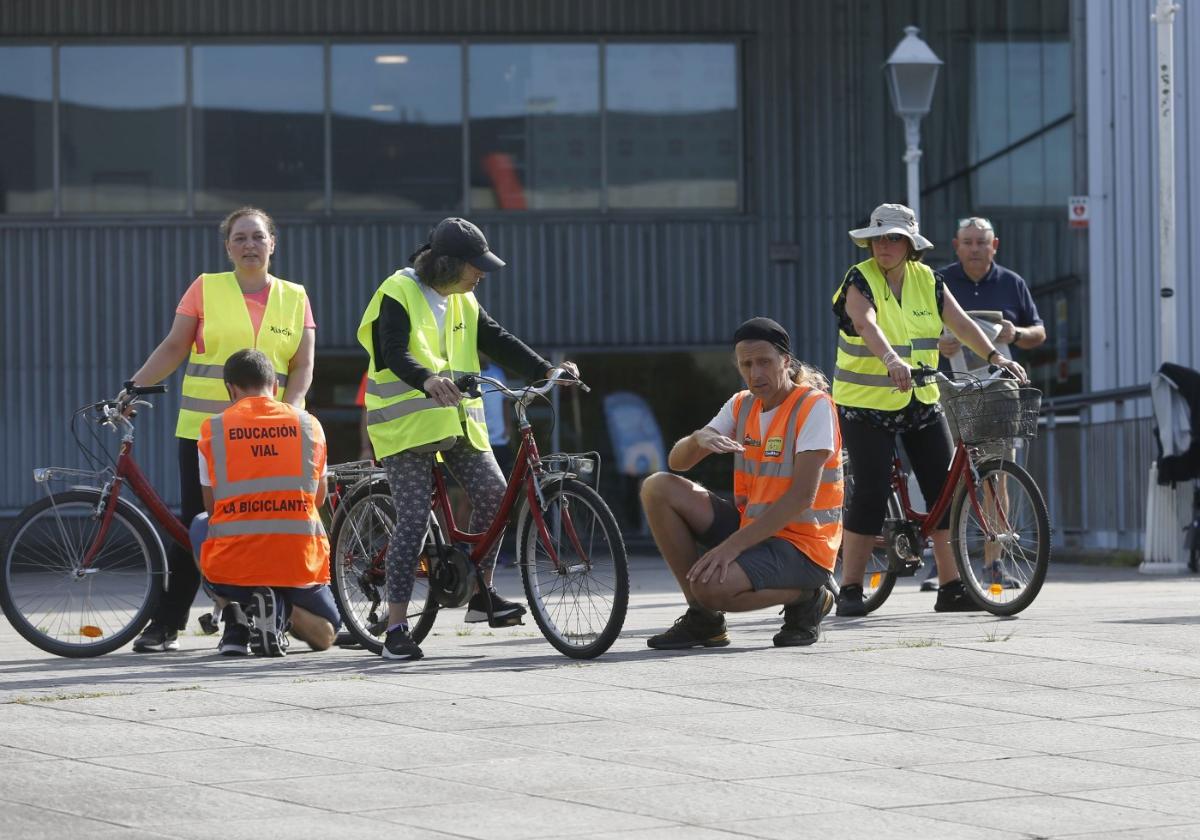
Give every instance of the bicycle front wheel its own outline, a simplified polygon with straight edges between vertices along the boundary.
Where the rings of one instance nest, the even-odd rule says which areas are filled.
[[[521,515],[518,531],[517,553],[529,607],[540,630],[554,647],[567,656],[580,659],[597,657],[609,649],[620,633],[628,607],[629,585],[626,551],[617,521],[603,499],[590,487],[576,479],[548,481],[543,487],[546,508],[542,514],[549,540],[541,534],[535,513],[526,506]]]
[[[132,504],[118,497],[106,533],[95,550],[92,562],[85,568],[82,562],[100,538],[102,521],[99,490],[78,490],[62,492],[33,503],[18,516],[0,554],[0,607],[16,631],[29,642],[50,653],[74,659],[106,654],[127,644],[142,630],[161,599],[166,558],[157,536]]]
[[[961,579],[972,597],[982,609],[997,615],[1013,615],[1027,608],[1038,595],[1047,574],[1050,555],[1050,526],[1044,498],[1032,477],[1020,466],[1010,461],[997,459],[985,462],[978,468],[979,480],[972,494],[964,481],[957,487],[951,511],[952,544]]]
[[[386,574],[384,560],[394,527],[395,507],[386,481],[380,480],[359,487],[339,507],[331,532],[331,581],[333,593],[347,631],[365,648],[375,653],[380,652],[388,623],[388,603],[386,597]],[[412,638],[419,643],[428,633],[436,618],[438,606],[428,587],[428,563],[423,552],[416,570],[408,617]]]

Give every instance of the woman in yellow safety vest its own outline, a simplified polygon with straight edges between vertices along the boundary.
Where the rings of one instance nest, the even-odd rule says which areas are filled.
[[[936,369],[938,362],[938,339],[944,327],[980,356],[1025,380],[1024,369],[999,353],[971,318],[967,316],[937,274],[921,261],[921,254],[934,245],[920,234],[915,212],[903,205],[885,204],[876,208],[867,227],[848,232],[860,248],[869,248],[871,257],[851,267],[832,298],[839,329],[833,393],[854,486],[844,520],[843,577],[836,614],[846,616],[865,616],[862,584],[866,563],[884,522],[896,436],[900,436],[926,502],[938,497],[952,458],[954,445],[940,405],[937,383],[914,386],[910,369],[922,363]],[[934,610],[940,612],[976,609],[959,578],[950,547],[948,513],[932,534],[940,586]]]
[[[170,331],[131,379],[139,387],[154,384],[171,375],[187,359],[176,431],[178,442],[182,522],[186,528],[204,508],[200,482],[197,443],[203,421],[230,406],[223,378],[223,364],[235,351],[252,348],[262,350],[272,362],[279,384],[278,398],[300,408],[312,380],[316,327],[304,287],[270,275],[269,264],[277,243],[274,222],[266,212],[253,207],[242,207],[229,214],[219,228],[233,271],[199,275],[181,298]],[[177,633],[185,627],[189,609],[200,584],[200,574],[191,553],[172,543],[168,555],[170,585],[149,624],[133,645],[137,652],[178,650]]]
[[[386,470],[397,518],[385,560],[389,623],[381,655],[393,659],[420,659],[423,653],[411,637],[407,617],[417,560],[424,544],[430,507],[432,471],[437,453],[468,494],[472,503],[471,530],[480,531],[490,525],[501,505],[506,481],[490,448],[482,398],[464,398],[454,382],[460,375],[480,372],[479,351],[483,351],[503,367],[529,380],[539,380],[551,374],[552,365],[500,326],[481,308],[473,292],[487,272],[506,265],[492,252],[481,230],[465,219],[446,218],[433,229],[426,244],[411,257],[413,267],[401,269],[383,281],[366,308],[357,335],[370,357],[366,395],[367,427],[373,451]],[[468,603],[466,622],[488,621],[488,600],[497,627],[517,622],[526,608],[501,597],[491,585],[491,568],[487,569],[487,590],[475,594]],[[564,362],[563,367],[575,375],[575,366]]]

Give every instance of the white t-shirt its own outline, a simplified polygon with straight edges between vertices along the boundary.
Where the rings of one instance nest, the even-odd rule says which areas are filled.
[[[832,400],[825,399],[818,401],[811,410],[796,438],[795,452],[827,450],[833,451],[835,447],[835,421]],[[706,426],[731,439],[736,430],[733,406],[736,395],[726,402],[718,413]],[[767,429],[779,408],[760,412],[760,429]],[[758,437],[762,438],[761,432]]]
[[[209,479],[209,473],[207,459],[202,451],[198,451],[199,474],[199,478],[201,486],[210,487],[212,482]],[[324,465],[321,478],[326,478],[328,473],[327,465]]]

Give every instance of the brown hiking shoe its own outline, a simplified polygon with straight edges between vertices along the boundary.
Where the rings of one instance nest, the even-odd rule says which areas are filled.
[[[662,650],[679,650],[702,646],[707,647],[723,647],[729,644],[725,619],[723,614],[717,612],[718,619],[712,620],[710,611],[689,607],[687,611],[678,619],[671,628],[663,633],[651,637],[646,641],[649,647]]]

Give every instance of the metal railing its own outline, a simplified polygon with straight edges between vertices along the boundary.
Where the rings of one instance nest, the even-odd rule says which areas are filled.
[[[1136,401],[1150,398],[1149,384],[1047,400],[1043,403],[1039,439],[1030,440],[1026,465],[1045,494],[1051,520],[1055,547],[1140,549],[1144,533],[1148,470],[1155,456],[1153,421],[1149,411],[1135,412]]]

